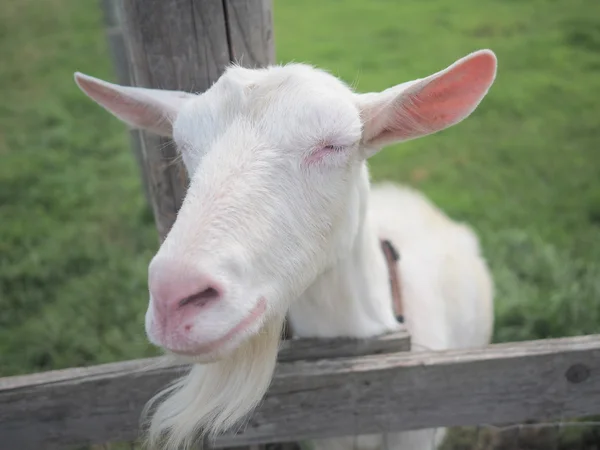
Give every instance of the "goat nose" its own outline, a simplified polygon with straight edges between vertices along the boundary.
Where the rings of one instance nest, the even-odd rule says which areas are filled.
[[[200,308],[222,297],[222,287],[209,276],[199,270],[192,264],[165,258],[155,258],[149,266],[149,287],[152,298],[159,313],[165,313],[179,309]]]

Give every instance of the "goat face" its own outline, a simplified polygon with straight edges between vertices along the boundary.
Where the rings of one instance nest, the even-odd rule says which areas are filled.
[[[199,96],[180,92],[118,86],[77,73],[75,79],[84,92],[127,124],[174,138],[190,177],[189,188],[174,225],[149,266],[150,301],[146,317],[146,328],[150,341],[172,352],[200,362],[220,359],[260,330],[270,318],[283,316],[288,306],[324,271],[351,248],[361,222],[357,206],[357,181],[364,166],[364,160],[389,143],[412,139],[447,128],[468,116],[485,96],[496,75],[496,59],[487,49],[467,55],[443,71],[376,93],[356,94],[340,80],[325,72],[299,63],[254,70],[231,66],[211,88]]]

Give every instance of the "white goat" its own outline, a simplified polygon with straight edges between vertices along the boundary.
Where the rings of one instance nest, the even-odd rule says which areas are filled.
[[[232,66],[203,94],[124,87],[76,73],[76,82],[86,94],[124,122],[174,139],[190,176],[190,185],[177,219],[149,267],[150,299],[145,326],[150,341],[182,359],[195,363],[189,374],[165,391],[166,397],[153,415],[149,431],[149,445],[173,450],[192,443],[199,430],[212,436],[235,425],[257,406],[267,389],[273,373],[282,325],[287,312],[296,337],[374,336],[397,330],[386,265],[379,238],[389,239],[402,253],[399,265],[406,324],[419,348],[438,349],[485,346],[490,340],[493,322],[493,286],[475,234],[466,226],[453,222],[420,194],[388,183],[371,190],[366,160],[387,144],[404,141],[440,131],[463,120],[478,106],[495,79],[497,61],[491,50],[480,50],[462,58],[441,72],[376,93],[358,94],[331,74],[300,63],[254,70]],[[320,440],[314,443],[317,449],[428,449],[440,442],[444,430],[423,430],[393,434]]]

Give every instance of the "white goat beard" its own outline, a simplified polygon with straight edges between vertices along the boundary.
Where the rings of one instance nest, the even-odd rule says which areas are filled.
[[[267,322],[260,332],[253,336],[225,359],[206,365],[194,365],[189,373],[151,399],[146,406],[143,415],[144,417],[156,401],[163,397],[168,396],[157,408],[151,419],[146,437],[146,445],[152,449],[159,448],[167,450],[188,449],[199,438],[213,439],[218,435],[238,425],[258,406],[269,386],[274,372],[284,318],[276,317]]]

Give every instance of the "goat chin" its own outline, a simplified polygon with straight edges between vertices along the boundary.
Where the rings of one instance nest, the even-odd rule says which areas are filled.
[[[189,373],[158,394],[149,401],[143,413],[147,426],[145,440],[146,448],[170,450],[188,449],[199,439],[214,439],[217,435],[236,427],[240,428],[244,425],[243,421],[258,405],[269,387],[275,367],[284,318],[271,318],[261,330],[224,359],[208,364],[195,364]],[[150,418],[150,411],[161,398],[165,399],[158,405]]]

